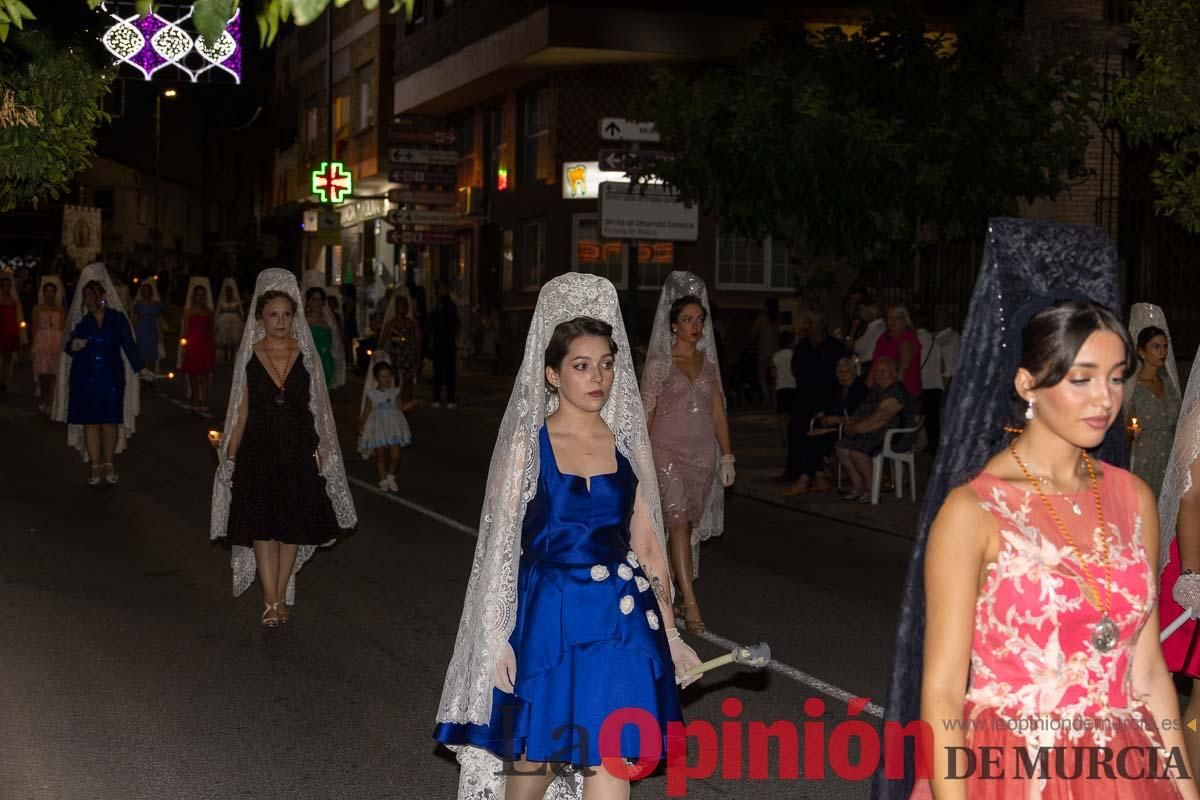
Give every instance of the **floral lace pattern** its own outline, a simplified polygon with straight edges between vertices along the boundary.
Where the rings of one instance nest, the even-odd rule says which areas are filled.
[[[1030,489],[1019,489],[985,473],[972,483],[985,508],[999,522],[1000,553],[989,567],[976,607],[968,703],[979,709],[990,709],[1006,720],[1053,718],[1095,721],[1095,726],[1059,728],[1074,741],[1088,733],[1102,747],[1110,738],[1104,723],[1140,722],[1143,708],[1132,694],[1130,667],[1136,642],[1156,600],[1156,579],[1141,540],[1141,524],[1130,474],[1106,465],[1101,489],[1108,530],[1111,571],[1111,618],[1120,629],[1117,646],[1102,653],[1091,644],[1092,628],[1101,617],[1080,562],[1037,495]],[[1049,497],[1064,524],[1068,525],[1103,599],[1105,595],[1103,545],[1096,512],[1088,492],[1078,495]],[[1032,745],[1049,745],[1060,732],[1036,727],[1026,735]]]

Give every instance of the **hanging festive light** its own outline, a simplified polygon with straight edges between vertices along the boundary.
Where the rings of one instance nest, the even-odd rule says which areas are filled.
[[[101,42],[120,64],[126,64],[138,70],[148,81],[162,68],[170,66],[176,68],[194,82],[214,70],[226,73],[240,84],[242,68],[242,50],[240,44],[240,8],[234,12],[221,36],[211,45],[195,33],[192,18],[193,8],[189,5],[184,13],[173,21],[161,16],[160,9],[143,16],[135,13],[125,18],[111,12],[112,24],[101,37]]]

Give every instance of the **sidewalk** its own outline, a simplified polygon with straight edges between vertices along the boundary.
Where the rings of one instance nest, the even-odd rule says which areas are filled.
[[[795,510],[800,513],[837,521],[909,540],[913,539],[931,464],[929,455],[917,455],[917,503],[910,501],[906,482],[904,500],[896,499],[894,492],[881,496],[880,505],[875,506],[844,502],[836,492],[789,497],[781,493],[787,484],[775,480],[784,466],[786,449],[775,413],[764,409],[737,411],[730,419],[732,445],[736,456],[737,480],[729,492],[759,501]],[[502,413],[511,391],[513,378],[511,374],[492,374],[474,369],[459,369],[458,384],[461,407],[469,409],[488,409],[498,414]],[[428,370],[417,387],[416,396],[426,404],[432,398]],[[803,518],[797,517],[797,529],[803,531]]]

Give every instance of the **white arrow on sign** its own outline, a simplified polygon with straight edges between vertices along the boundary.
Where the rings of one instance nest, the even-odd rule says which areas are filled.
[[[661,138],[656,130],[653,122],[644,122],[631,120],[623,118],[600,118],[599,133],[601,139],[615,141],[646,142],[659,142]]]
[[[389,161],[393,164],[405,166],[414,164],[435,165],[457,165],[459,160],[457,152],[450,150],[439,150],[424,148],[412,148],[394,147],[389,149]]]
[[[443,226],[452,226],[457,224],[458,218],[456,212],[404,210],[392,210],[387,214],[388,221],[394,225],[405,224]]]

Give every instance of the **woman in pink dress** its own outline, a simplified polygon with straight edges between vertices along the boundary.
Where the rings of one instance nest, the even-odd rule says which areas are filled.
[[[919,399],[922,393],[921,364],[921,345],[913,326],[908,310],[902,305],[888,307],[886,318],[886,331],[877,339],[872,359],[872,363],[882,357],[894,359],[899,366],[899,379],[912,398]]]
[[[192,400],[200,411],[208,411],[208,390],[215,364],[214,313],[208,289],[208,281],[205,277],[199,285],[193,280],[181,325],[181,340],[182,355],[180,365],[181,372],[188,376]]]
[[[641,385],[660,493],[672,573],[679,586],[678,607],[689,631],[702,632],[705,628],[692,582],[698,573],[698,543],[723,532],[723,489],[733,484],[735,473],[723,392],[703,280],[691,273],[677,270],[666,279],[649,345]]]
[[[1200,627],[1195,620],[1200,613],[1200,371],[1193,367],[1185,393],[1171,451],[1163,477],[1158,506],[1162,543],[1159,549],[1162,597],[1159,610],[1159,624],[1165,631],[1189,608],[1188,619],[1163,641],[1162,647],[1168,670],[1191,682],[1190,699],[1183,716],[1184,721],[1200,717]],[[1200,775],[1200,733],[1185,726],[1183,735],[1187,743],[1193,775]]]
[[[41,281],[41,302],[32,309],[33,332],[31,349],[36,389],[40,400],[39,410],[46,414],[50,412],[55,390],[55,385],[63,343],[65,319],[63,288],[59,276],[44,276]]]
[[[1109,309],[1118,297],[1115,249],[1102,230],[1025,220],[994,220],[966,328],[961,372],[955,377],[944,447],[939,449],[903,599],[895,665],[886,703],[885,724],[908,726],[918,759],[896,775],[897,742],[885,744],[893,773],[876,776],[875,800],[921,797],[999,800],[1118,800],[1200,798],[1189,776],[1175,690],[1158,642],[1156,559],[1160,542],[1154,496],[1141,480],[1111,462],[1123,459],[1123,435],[1118,424],[1125,382],[1135,370],[1134,349],[1124,325]]]

